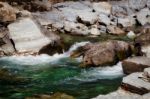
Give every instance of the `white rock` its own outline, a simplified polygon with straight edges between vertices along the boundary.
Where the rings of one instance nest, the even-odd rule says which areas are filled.
[[[64,30],[71,33],[71,34],[84,35],[88,35],[89,34],[88,27],[83,24],[79,23],[69,22],[70,21],[65,21],[64,24]]]
[[[133,31],[129,31],[131,32],[128,32],[127,37],[131,39],[133,39],[137,36],[136,35]]]
[[[91,29],[91,34],[97,36],[101,34],[98,28],[97,29],[97,25],[93,25]]]
[[[85,11],[87,12],[83,11],[79,11],[77,12],[78,16],[78,20],[80,20],[85,24],[93,24],[98,21],[98,14],[96,13]]]
[[[137,20],[143,25],[147,24],[145,23],[150,23],[150,12],[149,8],[145,8],[143,9],[139,12],[137,14]]]
[[[50,44],[52,40],[50,38],[46,37],[46,36],[41,29],[40,26],[36,25],[38,24],[30,18],[24,18],[22,19],[17,21],[9,25],[8,27],[10,34],[10,38],[14,41],[16,50],[19,52],[30,51],[37,52],[43,47],[48,44]]]
[[[110,14],[111,13],[111,9],[112,7],[110,3],[106,2],[99,2],[97,3],[93,3],[93,9],[98,12],[101,13]]]

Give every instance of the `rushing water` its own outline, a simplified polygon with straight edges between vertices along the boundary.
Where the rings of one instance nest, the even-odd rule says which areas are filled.
[[[85,44],[89,42],[83,42],[81,43],[77,43],[72,46],[69,51],[64,53],[65,54],[56,54],[52,56],[45,55],[33,56],[16,56],[6,57],[0,58],[0,68],[2,69],[6,69],[9,71],[10,75],[16,75],[23,79],[28,80],[22,83],[13,84],[7,83],[0,83],[0,97],[2,97],[8,99],[22,99],[27,96],[31,96],[35,94],[46,94],[58,92],[62,92],[73,96],[77,98],[78,99],[88,99],[96,96],[100,94],[106,94],[113,91],[117,89],[120,84],[123,75],[121,66],[121,62],[116,65],[111,67],[109,66],[105,67],[101,67],[84,69],[79,68],[81,58],[73,59],[69,58],[69,56],[70,52],[76,49],[77,47],[85,45]]]

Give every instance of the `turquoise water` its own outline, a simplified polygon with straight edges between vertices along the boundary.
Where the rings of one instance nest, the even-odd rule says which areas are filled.
[[[59,55],[57,54],[53,56],[42,55],[38,56],[19,56],[5,57],[0,59],[0,69],[5,70],[9,72],[9,76],[12,76],[13,80],[16,77],[22,80],[17,80],[11,81],[14,83],[10,83],[8,80],[4,81],[0,80],[0,98],[9,99],[23,99],[24,97],[31,96],[37,94],[51,94],[56,92],[60,92],[68,94],[73,96],[78,99],[89,99],[93,97],[95,97],[100,94],[106,94],[115,90],[120,86],[121,80],[123,75],[121,66],[121,62],[116,65],[112,67],[102,67],[83,69],[79,68],[81,58],[76,59],[72,59],[68,57],[68,53],[66,54]]]

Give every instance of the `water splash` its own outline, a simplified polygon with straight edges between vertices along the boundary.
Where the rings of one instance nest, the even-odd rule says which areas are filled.
[[[5,60],[9,61],[10,62],[16,63],[16,64],[18,63],[24,65],[33,65],[42,64],[51,63],[55,63],[59,61],[60,59],[69,57],[71,52],[74,50],[76,50],[78,47],[83,46],[88,43],[90,42],[79,42],[81,43],[76,43],[70,47],[72,48],[68,49],[70,50],[62,54],[59,54],[57,53],[51,56],[45,54],[34,56],[30,55],[26,56],[16,56],[4,57],[0,58],[0,61]]]

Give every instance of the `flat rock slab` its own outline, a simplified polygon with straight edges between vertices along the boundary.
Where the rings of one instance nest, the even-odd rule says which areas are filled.
[[[123,78],[123,79],[121,87],[126,90],[131,92],[141,94],[142,95],[150,92],[150,82],[146,81],[145,80],[141,78],[143,74],[142,72],[136,72],[138,73],[133,73]]]
[[[146,68],[150,67],[150,58],[146,57],[132,57],[134,58],[130,58],[123,61],[122,64],[123,70],[125,74],[128,74],[136,72],[141,72]]]
[[[50,44],[52,40],[47,37],[44,33],[45,32],[41,30],[41,28],[33,19],[29,18],[25,18],[23,19],[22,19],[9,25],[8,27],[10,34],[10,38],[14,41],[15,47],[18,52],[22,52],[31,51],[38,52],[40,49],[48,44]]]

